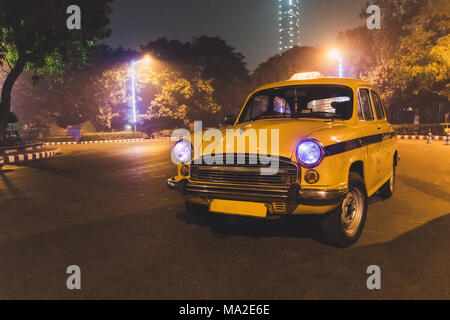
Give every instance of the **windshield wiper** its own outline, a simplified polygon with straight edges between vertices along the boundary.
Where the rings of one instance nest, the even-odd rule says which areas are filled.
[[[279,115],[274,114],[270,115],[261,116],[257,117],[251,119],[253,120],[265,119],[278,118],[291,118],[291,116],[287,116],[282,114]]]

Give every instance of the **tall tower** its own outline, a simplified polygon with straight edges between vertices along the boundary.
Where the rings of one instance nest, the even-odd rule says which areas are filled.
[[[300,0],[275,0],[278,1],[278,26],[280,38],[279,41],[279,52],[281,55],[282,52],[300,44],[300,11],[299,4]]]

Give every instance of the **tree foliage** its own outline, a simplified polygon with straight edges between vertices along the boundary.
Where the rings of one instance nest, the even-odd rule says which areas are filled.
[[[312,47],[297,47],[297,46],[279,55],[276,55],[270,58],[265,62],[259,65],[253,73],[254,86],[260,86],[268,83],[290,79],[294,74],[302,72],[318,71],[325,75],[335,75],[337,69],[335,61],[326,61],[326,51]]]
[[[110,4],[112,0],[98,0],[94,1],[82,0],[73,1],[65,0],[43,0],[39,1],[27,0],[18,0],[14,1],[0,0],[0,61],[9,71],[2,85],[2,90],[0,108],[0,131],[4,132],[6,125],[6,117],[10,110],[12,89],[16,81],[24,70],[32,70],[34,81],[45,74],[61,75],[66,68],[74,64],[87,61],[87,52],[96,40],[107,37],[110,31],[107,27],[111,10]],[[67,14],[66,13],[67,7],[76,3],[82,10],[82,30],[69,30],[66,25]]]
[[[382,30],[369,30],[365,27],[361,27],[341,33],[339,39],[342,47],[348,48],[347,59],[353,60],[358,67],[353,70],[355,76],[365,78],[379,87],[385,100],[398,105],[412,100],[420,101],[422,97],[433,95],[438,99],[443,98],[448,100],[450,96],[450,42],[449,38],[450,28],[450,18],[448,1],[432,0],[378,0],[374,2],[382,8]],[[365,17],[364,12],[360,16]]]
[[[32,74],[27,71],[15,89],[15,98],[14,109],[24,120],[48,123],[56,122],[58,126],[64,128],[70,125],[78,125],[90,120],[97,130],[107,131],[112,129],[121,130],[125,125],[130,123],[132,118],[131,109],[131,87],[129,69],[131,61],[138,59],[142,55],[132,51],[120,48],[112,49],[104,45],[99,45],[91,48],[90,53],[91,58],[89,64],[74,66],[67,71],[60,79],[47,75],[34,87],[27,80]],[[202,120],[217,123],[216,115],[221,109],[214,96],[214,89],[211,85],[211,80],[205,80],[199,77],[184,78],[173,66],[156,63],[151,65],[139,64],[135,66],[136,74],[136,94],[137,106],[140,122],[158,122],[162,119],[173,119],[161,127],[164,129],[196,120]]]
[[[216,101],[221,105],[224,113],[237,113],[241,108],[247,93],[251,86],[251,78],[245,62],[245,57],[234,48],[226,43],[226,41],[218,37],[201,36],[195,37],[190,42],[184,43],[174,40],[170,41],[164,38],[159,39],[148,43],[141,47],[142,50],[170,65],[175,69],[179,71],[181,76],[194,82],[198,79],[209,81],[209,85],[214,89],[213,96]]]
[[[213,118],[215,114],[219,112],[221,108],[214,98],[214,89],[211,85],[212,80],[204,80],[200,78],[192,79],[186,79],[178,72],[167,69],[154,72],[148,78],[154,92],[153,98],[150,102],[146,113],[145,118],[150,120],[168,118],[187,124],[196,120],[202,120],[211,123],[210,119],[214,119],[213,124],[218,122]]]

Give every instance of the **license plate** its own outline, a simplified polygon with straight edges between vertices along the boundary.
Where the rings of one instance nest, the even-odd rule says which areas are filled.
[[[264,203],[260,203],[239,201],[225,200],[217,199],[213,199],[210,205],[210,211],[216,213],[230,214],[235,215],[250,216],[264,218],[267,216],[267,208]]]

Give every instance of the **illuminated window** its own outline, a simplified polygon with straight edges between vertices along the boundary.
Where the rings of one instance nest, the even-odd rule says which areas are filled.
[[[300,4],[300,0],[278,0],[278,15],[279,29],[278,27],[280,44],[279,48],[281,54],[285,49],[293,48],[293,44],[300,45],[300,25],[299,21],[300,15],[299,8]]]

